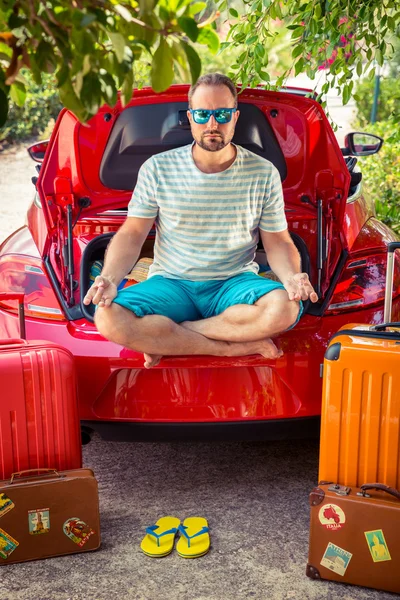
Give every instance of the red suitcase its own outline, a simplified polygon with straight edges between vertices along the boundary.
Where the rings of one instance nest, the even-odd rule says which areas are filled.
[[[12,473],[30,469],[48,468],[60,470],[78,469],[82,466],[81,438],[76,389],[76,382],[73,357],[70,352],[55,344],[43,341],[27,341],[23,339],[0,340],[0,480],[9,478]],[[18,300],[21,332],[21,338],[25,337],[23,293],[0,293],[0,298]]]

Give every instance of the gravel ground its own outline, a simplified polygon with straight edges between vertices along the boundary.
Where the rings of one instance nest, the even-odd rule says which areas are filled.
[[[28,142],[25,144],[17,145],[6,150],[0,153],[0,242],[18,228],[24,225],[26,212],[34,196],[34,188],[30,178],[36,174],[35,163],[30,157],[26,149],[31,144]]]

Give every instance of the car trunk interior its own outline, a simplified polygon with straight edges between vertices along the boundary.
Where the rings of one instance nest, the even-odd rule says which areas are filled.
[[[112,238],[114,233],[100,235],[89,242],[82,257],[80,278],[81,298],[81,308],[86,319],[93,322],[93,316],[95,311],[95,307],[92,303],[88,306],[84,305],[82,301],[91,284],[90,273],[92,266],[95,261],[103,261],[106,249]],[[292,238],[299,252],[301,259],[303,272],[304,271],[310,274],[310,260],[308,251],[305,243],[300,236],[295,233],[291,233]],[[139,260],[144,257],[149,258],[153,258],[154,237],[154,233],[150,232],[149,236],[143,244]],[[261,241],[259,241],[255,260],[266,267],[267,263]],[[277,277],[270,271],[271,276],[275,278]]]

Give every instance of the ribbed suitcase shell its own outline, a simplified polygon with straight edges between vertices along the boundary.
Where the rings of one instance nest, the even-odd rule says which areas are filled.
[[[330,481],[348,486],[359,486],[370,481],[377,481],[400,490],[400,331],[396,339],[393,331],[393,339],[388,339],[383,332],[376,332],[374,337],[368,337],[368,333],[355,329],[356,325],[348,325],[345,329],[354,331],[354,335],[339,332],[331,341],[326,357],[324,363],[323,401],[322,406],[319,481]]]
[[[80,468],[82,464],[81,443],[73,356],[69,351],[49,342],[17,340],[2,340],[0,346],[0,479],[7,479],[13,472],[38,468],[54,468],[61,470]]]

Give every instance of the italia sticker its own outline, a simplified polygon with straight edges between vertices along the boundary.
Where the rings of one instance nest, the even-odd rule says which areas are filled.
[[[372,531],[364,532],[368,545],[372,558],[374,562],[380,562],[392,560],[386,543],[384,535],[382,530],[376,530]]]
[[[328,529],[333,530],[341,529],[345,523],[346,519],[344,511],[338,506],[334,504],[326,504],[321,507],[318,515],[320,523]]]
[[[321,565],[338,574],[344,576],[349,563],[352,557],[352,554],[330,542],[329,542],[322,559],[320,563]]]
[[[4,493],[0,493],[0,517],[4,516],[4,515],[12,509],[13,509],[15,505],[14,504],[12,500]]]

